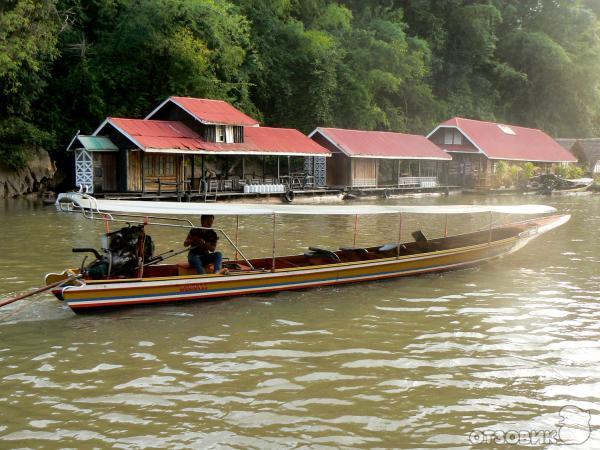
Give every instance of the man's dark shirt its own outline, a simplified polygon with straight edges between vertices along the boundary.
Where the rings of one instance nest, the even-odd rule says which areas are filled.
[[[201,255],[210,253],[206,245],[212,246],[213,245],[216,247],[218,239],[218,235],[214,230],[210,229],[204,229],[194,228],[190,230],[187,240],[185,240],[190,242],[190,253]]]

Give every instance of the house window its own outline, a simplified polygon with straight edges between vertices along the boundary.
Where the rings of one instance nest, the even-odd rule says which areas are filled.
[[[451,129],[445,129],[444,140],[444,144],[449,145],[453,144],[453,130]]]
[[[462,134],[459,130],[455,129],[445,129],[444,134],[444,144],[449,145],[462,145],[463,143]]]
[[[452,142],[456,145],[462,145],[462,135],[460,131],[458,130],[454,130],[454,136],[453,134],[454,141]]]
[[[228,143],[233,143],[234,141],[234,135],[233,126],[228,125],[228,126],[224,127],[226,128],[225,133],[225,142]]]
[[[222,125],[217,125],[216,128],[216,142],[226,142],[226,126]]]
[[[512,135],[516,135],[515,131],[509,126],[507,125],[498,124],[498,126],[502,131],[505,134]]]

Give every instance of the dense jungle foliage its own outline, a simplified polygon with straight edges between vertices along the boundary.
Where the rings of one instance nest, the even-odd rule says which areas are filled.
[[[600,0],[492,0],[484,1],[446,0],[0,0],[0,161],[17,169],[27,161],[27,150],[41,145],[59,156],[77,129],[89,134],[107,115],[142,117],[169,95],[224,98],[267,125],[295,127],[307,133],[317,125],[426,133],[440,121],[455,115],[539,127],[558,137],[582,137],[600,134]]]

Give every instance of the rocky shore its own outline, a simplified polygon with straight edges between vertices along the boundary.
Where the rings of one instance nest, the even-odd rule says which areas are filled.
[[[0,198],[10,198],[43,190],[45,190],[51,182],[56,172],[56,166],[47,152],[42,150],[37,153],[29,162],[25,168],[17,171],[0,164]]]

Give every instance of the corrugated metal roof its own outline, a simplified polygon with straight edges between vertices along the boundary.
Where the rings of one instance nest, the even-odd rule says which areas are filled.
[[[200,135],[181,122],[152,120],[113,118],[108,118],[108,122],[114,126],[145,151],[160,152],[224,154],[286,155],[321,156],[329,156],[330,152],[295,129],[260,127],[245,127],[244,132],[245,139],[243,143],[216,143],[204,141]]]
[[[245,144],[257,151],[279,152],[292,154],[297,153],[319,156],[328,156],[332,153],[296,129],[261,127],[246,127],[244,131],[245,135]]]
[[[542,162],[576,162],[577,160],[570,152],[566,150],[557,142],[541,130],[537,129],[495,123],[455,117],[441,124],[442,127],[455,127],[459,130],[490,159],[527,161]]]
[[[151,148],[192,149],[200,147],[202,142],[199,135],[181,122],[173,121],[167,121],[115,118],[108,118],[108,122],[124,133],[142,149]]]
[[[319,133],[349,157],[361,157],[395,159],[418,159],[441,160],[452,160],[451,156],[442,150],[436,145],[423,136],[393,132],[367,131],[318,127],[311,135]]]
[[[82,147],[89,151],[118,151],[118,147],[107,137],[101,136],[77,135],[76,140],[80,143]],[[72,148],[73,144],[72,143],[68,150]]]
[[[179,97],[173,96],[168,98],[177,105],[181,107],[203,123],[233,125],[254,126],[259,125],[257,121],[242,112],[227,102],[221,100],[190,98],[192,97]]]

